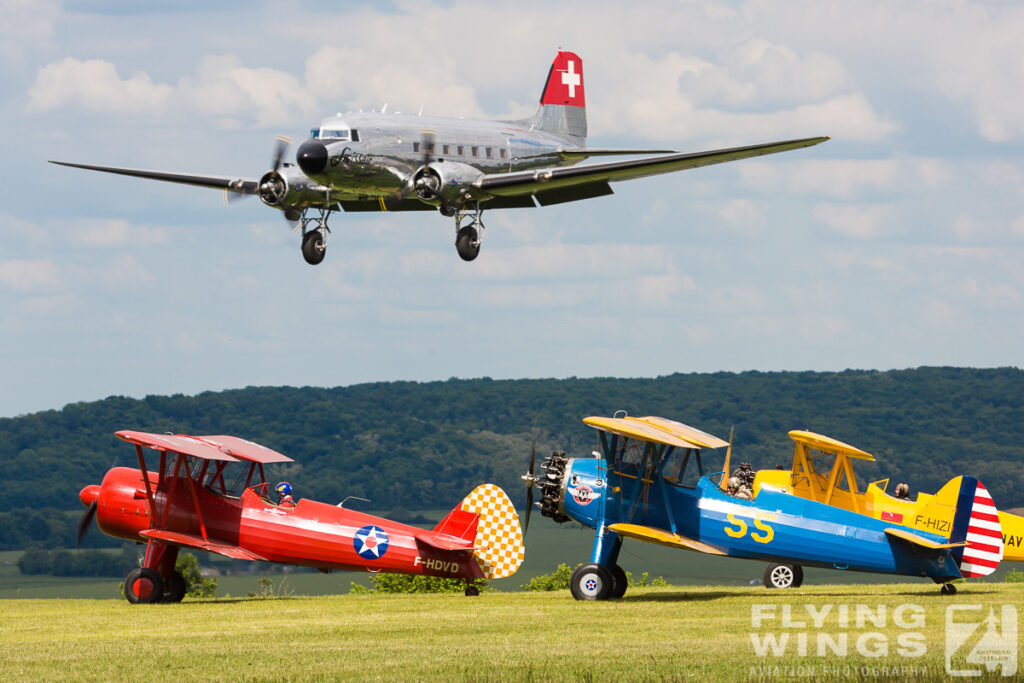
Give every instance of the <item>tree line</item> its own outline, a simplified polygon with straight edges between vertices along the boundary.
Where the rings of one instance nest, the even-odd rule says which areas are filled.
[[[789,467],[793,448],[786,431],[803,428],[823,433],[873,453],[879,462],[856,464],[863,481],[887,477],[910,482],[914,491],[934,492],[955,475],[970,474],[983,481],[1001,508],[1024,506],[1024,371],[1016,368],[987,369],[924,367],[896,371],[690,373],[651,378],[581,378],[528,380],[452,379],[447,381],[372,383],[333,388],[256,387],[186,396],[113,397],[0,420],[0,548],[21,548],[38,541],[52,547],[67,546],[82,507],[77,497],[82,486],[99,482],[110,465],[136,466],[135,449],[113,436],[120,429],[205,435],[233,434],[288,454],[296,463],[268,468],[268,478],[289,480],[298,495],[334,504],[351,495],[372,500],[359,510],[450,510],[475,486],[486,481],[499,484],[520,507],[526,499],[521,477],[535,439],[539,458],[557,448],[585,457],[597,446],[596,432],[580,421],[586,415],[610,415],[616,411],[673,418],[725,438],[735,426],[733,462],[750,461],[756,468]],[[705,457],[712,463],[725,454],[723,449]],[[93,530],[89,537],[102,543],[102,535]]]

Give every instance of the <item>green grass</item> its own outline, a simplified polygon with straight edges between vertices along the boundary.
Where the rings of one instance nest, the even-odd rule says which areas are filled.
[[[458,595],[364,595],[189,601],[175,605],[135,605],[109,600],[11,600],[3,602],[4,619],[0,620],[0,675],[5,680],[463,680],[735,680],[791,678],[784,667],[815,668],[814,679],[843,677],[823,672],[822,667],[915,667],[899,680],[929,680],[944,677],[944,616],[947,605],[970,602],[998,608],[1006,603],[1024,610],[1024,588],[1017,584],[977,584],[963,587],[956,598],[942,598],[934,586],[919,583],[883,586],[817,586],[773,592],[751,587],[675,587],[632,590],[623,600],[598,603],[576,602],[566,593],[489,593],[473,599]],[[820,630],[832,635],[847,632],[851,645],[847,657],[809,657],[757,655],[750,636],[787,631],[776,621],[757,630],[751,626],[752,605],[772,605],[777,615],[788,604],[796,615],[806,615],[804,604],[836,606]],[[887,613],[908,602],[919,606],[926,622],[916,630],[926,651],[914,659],[894,652],[901,629],[889,615],[884,626],[842,627],[837,618],[839,604],[863,604],[875,611],[884,605]],[[858,653],[852,643],[867,632],[888,640],[892,651],[878,658]]]
[[[622,567],[636,576],[646,571],[652,577],[661,576],[674,585],[719,585],[741,587],[760,581],[766,563],[717,557],[626,540],[620,558]],[[559,526],[539,516],[533,517],[527,539],[526,559],[518,572],[509,578],[491,582],[494,589],[505,592],[516,591],[531,578],[552,572],[560,562],[574,566],[589,560],[594,531],[569,524]],[[21,576],[15,564],[21,552],[0,552],[0,598],[100,598],[121,599],[119,587],[121,578],[79,579],[42,576]],[[351,582],[356,581],[368,585],[367,574],[360,572],[338,572],[327,575],[316,572],[292,572],[287,575],[287,588],[297,595],[327,595],[347,593]],[[864,583],[874,584],[913,581],[905,577],[845,572],[834,570],[806,569],[805,584]],[[245,596],[250,591],[257,592],[260,578],[270,576],[278,587],[284,575],[280,573],[267,574],[262,572],[218,576],[217,595]],[[993,577],[998,580],[1012,567],[1013,563],[1004,563]],[[202,563],[221,557],[197,553]],[[250,563],[251,568],[266,570],[269,566]],[[132,567],[125,567],[125,576]],[[921,580],[922,586],[931,584]]]

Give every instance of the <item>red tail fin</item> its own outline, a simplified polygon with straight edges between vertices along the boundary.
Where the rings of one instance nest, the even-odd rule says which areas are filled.
[[[462,540],[472,544],[476,537],[479,520],[479,516],[475,513],[462,510],[461,507],[456,507],[442,520],[435,527],[433,531],[438,534],[442,534]]]
[[[564,105],[580,107],[585,107],[585,102],[582,61],[575,53],[559,51],[550,70],[540,102],[543,105]]]

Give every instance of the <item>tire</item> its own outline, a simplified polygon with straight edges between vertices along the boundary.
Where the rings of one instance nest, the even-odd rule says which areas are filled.
[[[156,571],[146,568],[133,570],[126,578],[124,584],[124,591],[126,599],[132,604],[145,603],[157,603],[163,598],[163,582],[160,576]]]
[[[796,565],[772,563],[766,566],[763,576],[763,582],[766,587],[770,589],[775,588],[795,588],[801,586],[803,579],[803,575],[802,566]]]
[[[174,571],[171,577],[164,581],[163,597],[160,602],[174,603],[178,603],[182,601],[187,591],[187,586],[184,578],[179,571]]]
[[[619,565],[615,565],[611,572],[613,583],[612,588],[608,596],[613,599],[618,599],[623,597],[628,587],[628,580],[625,571]]]
[[[309,232],[303,237],[301,251],[306,262],[311,265],[316,265],[322,262],[325,256],[326,250],[326,246],[324,242],[322,233],[318,230],[314,230]]]
[[[456,241],[456,246],[459,256],[465,261],[472,261],[478,256],[480,248],[478,241],[478,234],[475,228],[467,226],[460,229],[457,234]]]
[[[611,592],[614,580],[610,571],[601,565],[592,563],[583,565],[575,570],[570,581],[570,592],[576,600],[603,600],[608,598]]]
[[[950,583],[946,583],[941,586],[940,591],[941,595],[947,596],[951,596],[957,594],[957,589],[955,585]]]
[[[465,589],[465,595],[468,597],[479,596],[480,591],[476,586],[468,585]]]

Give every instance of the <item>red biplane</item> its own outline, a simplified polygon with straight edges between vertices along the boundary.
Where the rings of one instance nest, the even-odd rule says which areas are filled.
[[[86,485],[79,497],[88,509],[79,526],[80,539],[95,516],[100,530],[111,536],[147,543],[143,566],[131,572],[125,580],[125,595],[131,603],[176,602],[183,599],[187,586],[174,566],[180,547],[210,551],[234,558],[314,567],[326,572],[332,570],[365,570],[466,579],[468,596],[477,593],[472,580],[508,577],[516,571],[525,556],[516,509],[501,488],[487,483],[476,488],[431,531],[337,506],[302,498],[293,506],[282,506],[271,500],[263,465],[292,461],[289,457],[255,443],[234,436],[163,435],[121,430],[116,436],[137,446],[138,468],[115,467],[107,472],[101,485]],[[143,448],[159,452],[159,465],[148,469]]]

